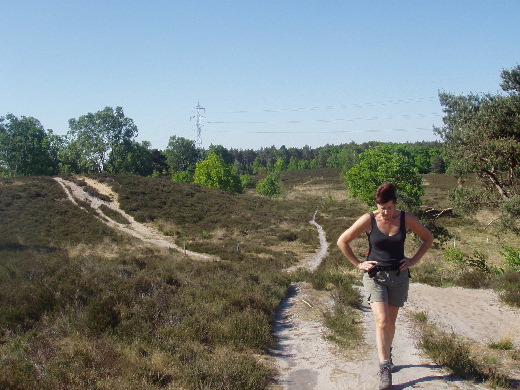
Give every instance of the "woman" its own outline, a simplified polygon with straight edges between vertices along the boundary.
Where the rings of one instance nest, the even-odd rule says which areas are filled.
[[[363,215],[347,230],[340,236],[337,243],[342,252],[355,267],[365,272],[363,278],[364,287],[373,312],[376,325],[376,342],[380,365],[380,389],[391,389],[392,385],[391,373],[393,366],[391,358],[391,348],[395,332],[395,324],[399,310],[407,299],[409,283],[409,268],[417,264],[433,243],[433,237],[430,231],[419,222],[412,214],[396,209],[396,188],[391,182],[385,182],[376,190],[375,199],[377,210]],[[369,252],[366,261],[360,261],[353,252],[349,243],[363,233],[367,234],[369,245]],[[409,258],[404,256],[404,245],[406,232],[410,230],[421,238],[422,242],[415,255]]]

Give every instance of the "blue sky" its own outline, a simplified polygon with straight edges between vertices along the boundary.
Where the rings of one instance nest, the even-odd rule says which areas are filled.
[[[64,136],[68,130],[68,120],[107,107],[122,106],[126,116],[132,118],[139,129],[138,140],[150,141],[153,147],[165,148],[171,135],[196,140],[194,108],[199,102],[205,109],[202,132],[202,145],[219,144],[229,148],[243,149],[276,146],[296,147],[371,141],[411,142],[437,139],[431,128],[442,124],[442,111],[438,99],[438,90],[459,94],[499,92],[500,70],[520,64],[520,0],[384,1],[282,1],[155,1],[4,0],[1,4],[0,43],[0,116],[9,113],[37,117],[44,127]]]

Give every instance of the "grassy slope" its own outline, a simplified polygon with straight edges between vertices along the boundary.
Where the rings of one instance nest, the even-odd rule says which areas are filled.
[[[176,253],[144,246],[133,239],[116,234],[98,221],[93,215],[75,208],[65,197],[57,183],[48,178],[26,178],[1,181],[0,228],[0,388],[197,388],[265,388],[270,376],[270,368],[258,358],[272,342],[270,322],[276,307],[285,293],[290,279],[280,270],[298,260],[300,252],[311,251],[317,244],[316,232],[307,223],[316,207],[301,201],[267,200],[254,195],[237,195],[167,180],[120,176],[114,186],[118,189],[123,207],[141,221],[152,221],[170,228],[179,240],[187,240],[191,249],[215,253],[224,260],[217,263],[193,262]],[[236,249],[236,242],[241,244],[239,253]]]
[[[144,389],[167,388],[264,389],[268,382],[270,368],[259,357],[271,343],[270,320],[290,281],[283,269],[317,246],[316,231],[307,222],[319,206],[318,222],[323,225],[330,243],[367,208],[363,205],[347,198],[337,170],[287,172],[282,177],[287,193],[284,199],[268,200],[253,194],[238,195],[169,180],[126,176],[97,176],[118,191],[122,208],[140,220],[152,222],[192,250],[217,254],[224,260],[216,263],[194,262],[177,253],[145,246],[133,239],[116,234],[89,214],[76,208],[66,199],[60,187],[49,178],[1,179],[0,189],[0,388],[137,388]],[[337,288],[341,304],[355,306],[356,302],[348,287],[355,274],[334,246],[330,246],[330,254],[315,275],[303,275],[320,288]],[[440,245],[428,253],[422,266],[417,268],[415,281],[427,281],[433,270],[445,283],[455,283],[457,273],[442,261],[442,249]],[[453,218],[442,222],[451,229],[460,228],[460,241],[470,248],[476,237],[482,237],[483,227],[474,216],[467,218]],[[436,207],[446,207],[445,188],[454,185],[442,177],[430,176],[424,203]],[[498,247],[505,238],[491,227],[484,231]],[[353,246],[361,257],[365,250],[366,240],[360,238]]]

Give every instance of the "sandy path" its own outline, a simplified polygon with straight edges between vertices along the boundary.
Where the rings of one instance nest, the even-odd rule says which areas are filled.
[[[364,326],[364,335],[367,344],[353,351],[340,351],[338,347],[323,338],[328,332],[320,322],[321,310],[325,310],[332,302],[322,293],[316,293],[308,284],[298,284],[292,288],[289,298],[284,302],[275,325],[275,330],[279,343],[273,354],[280,374],[273,389],[305,390],[377,390],[378,382],[377,370],[378,362],[374,338],[375,329],[369,305],[364,303],[361,316]],[[449,378],[446,371],[422,356],[420,351],[416,348],[414,337],[416,333],[406,314],[399,315],[394,343],[394,362],[397,368],[393,376],[394,390],[410,388],[447,390],[452,389],[485,389],[485,387]]]
[[[328,249],[329,245],[326,239],[322,226],[317,223],[315,219],[318,212],[318,207],[309,223],[317,228],[320,246],[317,252],[313,254],[308,255],[300,264],[294,266],[287,269],[288,272],[292,272],[300,268],[306,268],[313,272],[319,265],[321,261],[327,254]]]
[[[279,373],[271,389],[302,390],[372,390],[378,388],[378,360],[375,345],[375,326],[370,308],[365,299],[360,313],[364,327],[364,336],[366,344],[352,351],[340,351],[338,347],[324,338],[328,331],[322,324],[321,313],[332,306],[332,301],[328,293],[315,291],[307,283],[300,283],[292,286],[287,298],[281,305],[275,320],[275,336],[279,343],[271,353]],[[495,292],[487,290],[469,290],[461,288],[444,289],[411,283],[410,300],[397,319],[394,343],[394,362],[397,368],[393,376],[394,389],[428,389],[451,390],[488,389],[484,386],[449,378],[446,371],[423,356],[416,346],[417,334],[409,317],[413,312],[426,312],[430,321],[465,337],[471,337],[478,341],[487,340],[496,341],[505,336],[513,336],[518,346],[520,310],[507,308],[500,304]],[[304,265],[315,269],[324,256],[323,251],[318,251],[313,260],[305,259]],[[325,240],[323,230],[319,228],[320,241]]]
[[[506,306],[501,303],[499,298],[493,290],[482,289],[478,290],[458,287],[437,288],[422,284],[412,283],[410,290],[410,295],[406,310],[415,312],[423,311],[427,314],[429,322],[433,323],[439,328],[447,332],[452,332],[481,343],[487,344],[505,339],[511,339],[515,345],[520,346],[520,309]]]
[[[204,254],[185,250],[174,243],[172,239],[164,235],[151,226],[137,222],[132,216],[120,209],[116,198],[111,202],[107,202],[89,194],[81,187],[75,183],[58,177],[53,178],[59,183],[65,192],[69,200],[79,207],[82,207],[76,200],[87,202],[98,214],[101,221],[113,228],[130,235],[143,241],[159,247],[173,249],[193,258],[209,260],[214,260],[217,258]],[[128,221],[128,224],[119,223],[108,216],[101,209],[102,204],[103,205],[118,213]],[[99,183],[89,179],[88,185],[95,187],[100,192],[109,195],[107,188]]]

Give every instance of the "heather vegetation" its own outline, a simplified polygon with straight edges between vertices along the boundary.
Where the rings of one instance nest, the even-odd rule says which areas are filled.
[[[56,182],[45,178],[23,178],[2,180],[1,220],[3,224],[0,246],[2,252],[0,305],[1,349],[0,388],[19,389],[94,388],[264,388],[271,371],[258,357],[272,342],[270,320],[288,285],[288,277],[279,270],[294,261],[294,255],[270,246],[268,242],[259,242],[249,249],[246,244],[240,256],[227,256],[227,248],[221,249],[223,261],[217,262],[191,261],[179,253],[156,249],[114,232],[89,213],[82,211],[65,198]],[[204,200],[194,206],[218,215],[222,202],[232,203],[222,192],[193,187],[191,193],[205,196],[208,203],[215,199],[214,209],[204,209]],[[282,217],[280,212],[274,212],[244,233],[254,237]],[[204,248],[203,229],[213,232],[215,222],[193,226],[186,232],[201,240],[200,249]],[[157,188],[145,185],[161,179],[145,179],[140,184],[142,193],[157,197]],[[284,216],[288,227],[294,225],[296,238],[304,228],[290,216]],[[129,177],[119,183],[120,191],[137,183]],[[183,209],[190,210],[190,205],[175,204],[173,211],[183,215]],[[303,232],[299,245],[312,247],[306,241],[310,236]],[[158,194],[164,200],[176,192],[172,189]],[[255,199],[243,199],[243,207],[253,206]],[[188,221],[200,219],[200,213],[184,216]],[[222,245],[206,246],[218,254]],[[184,192],[178,192],[176,199],[190,197]],[[175,183],[168,181],[162,185],[174,187]],[[190,226],[189,222],[179,222],[179,226]],[[172,214],[164,213],[167,220]]]
[[[218,256],[220,261],[191,260],[179,252],[153,247],[111,230],[93,215],[73,205],[52,179],[43,177],[2,178],[0,204],[1,235],[0,290],[0,388],[48,389],[55,388],[106,388],[265,389],[274,373],[265,356],[272,343],[271,324],[275,311],[292,281],[307,280],[316,288],[331,291],[337,304],[324,315],[324,321],[332,330],[331,339],[350,349],[361,336],[356,308],[360,298],[352,287],[360,279],[332,244],[327,257],[315,272],[297,272],[290,276],[284,270],[318,247],[317,232],[308,222],[317,206],[317,218],[330,242],[367,208],[362,202],[347,197],[340,169],[286,171],[279,176],[285,191],[282,198],[268,199],[251,191],[239,194],[161,178],[105,174],[91,177],[111,186],[118,195],[121,207],[140,221],[153,224],[175,239],[181,247]],[[451,215],[434,221],[449,230],[462,253],[469,254],[476,249],[486,254],[486,265],[505,269],[503,273],[490,273],[470,265],[443,261],[443,254],[453,241],[437,242],[435,247],[414,271],[414,280],[440,285],[462,284],[471,274],[476,286],[492,286],[512,295],[514,304],[520,282],[500,251],[514,257],[511,248],[518,248],[518,237],[505,234],[492,224],[486,228],[486,215]],[[427,175],[423,204],[433,207],[445,207],[445,192],[457,182],[444,175]],[[360,258],[366,250],[366,242],[360,239],[353,245]]]
[[[518,388],[505,372],[504,366],[514,366],[518,360],[511,341],[506,339],[485,348],[474,345],[456,334],[442,331],[438,329],[428,321],[428,316],[422,312],[415,315],[415,323],[421,334],[419,342],[419,346],[431,357],[434,362],[447,368],[451,373],[457,377],[479,382],[485,382],[490,388],[509,389]],[[493,350],[502,350],[501,354]]]

